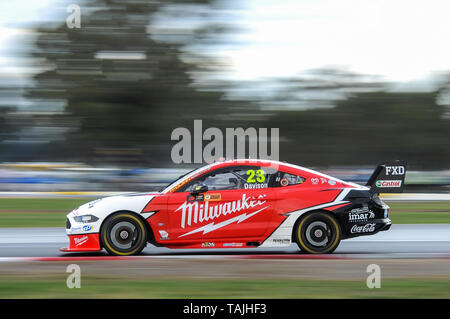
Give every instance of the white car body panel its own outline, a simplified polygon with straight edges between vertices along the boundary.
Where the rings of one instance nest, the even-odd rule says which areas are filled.
[[[141,214],[142,211],[147,205],[157,194],[153,193],[144,193],[142,194],[127,194],[116,196],[108,197],[92,201],[83,205],[69,213],[67,216],[71,224],[71,228],[65,230],[68,235],[99,233],[102,222],[110,215],[119,211],[127,211],[142,215],[146,219],[152,215],[152,213],[147,213]],[[99,219],[95,222],[89,223],[75,222],[74,217],[84,215],[94,215]]]
[[[287,218],[282,223],[259,247],[289,247],[292,243],[292,239],[293,229],[299,217],[308,212],[324,208],[347,203],[349,202],[343,200],[348,193],[355,188],[345,188],[333,202],[322,204],[316,206],[303,209],[289,213]],[[361,187],[360,189],[366,189]]]

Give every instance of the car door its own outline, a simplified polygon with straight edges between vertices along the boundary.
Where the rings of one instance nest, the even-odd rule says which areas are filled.
[[[276,198],[275,192],[268,185],[269,174],[259,167],[251,166],[227,167],[202,175],[189,183],[178,191],[170,195],[168,202],[168,210],[171,232],[174,236],[173,239],[199,240],[208,241],[229,238],[254,238],[262,235],[266,232],[268,223],[275,210],[274,205]],[[191,193],[199,185],[204,185],[209,188],[206,192],[195,195]]]

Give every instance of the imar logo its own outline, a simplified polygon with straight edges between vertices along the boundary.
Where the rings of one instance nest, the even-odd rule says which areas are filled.
[[[404,175],[405,173],[405,167],[403,166],[386,166],[386,175]]]

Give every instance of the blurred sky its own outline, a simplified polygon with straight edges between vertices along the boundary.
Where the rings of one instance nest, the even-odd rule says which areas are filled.
[[[17,47],[18,39],[21,35],[30,35],[30,30],[27,28],[30,24],[48,20],[54,15],[50,6],[54,0],[15,0],[13,1],[0,1],[0,73],[11,75],[15,73],[23,73],[28,74],[29,70],[23,64],[21,59],[14,55],[11,55],[11,50]]]
[[[446,71],[450,70],[450,22],[450,2],[446,0],[338,0],[250,0],[233,1],[222,1],[228,11],[233,11],[231,23],[245,27],[245,31],[238,34],[232,45],[223,44],[208,52],[229,62],[224,76],[232,80],[255,80],[266,77],[288,77],[309,69],[324,67],[342,67],[350,71],[364,74],[379,75],[386,81],[423,81],[436,72]],[[18,27],[34,22],[43,21],[55,16],[54,0],[15,0],[0,2],[0,73],[22,72],[20,59],[8,55],[8,51],[15,45],[17,36],[29,31]]]
[[[246,44],[227,53],[231,56],[235,66],[235,76],[239,78],[252,78],[264,76],[288,76],[302,70],[327,66],[346,66],[349,70],[359,73],[385,76],[390,81],[408,81],[422,79],[434,71],[450,70],[450,4],[449,0],[338,0],[285,0],[281,2],[273,0],[248,0],[248,10],[243,12],[242,21],[250,27]]]

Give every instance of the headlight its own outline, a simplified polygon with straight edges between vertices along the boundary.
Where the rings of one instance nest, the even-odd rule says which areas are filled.
[[[93,215],[81,215],[83,216],[78,216],[74,217],[74,219],[76,222],[83,223],[89,223],[96,222],[98,219],[99,218]]]

